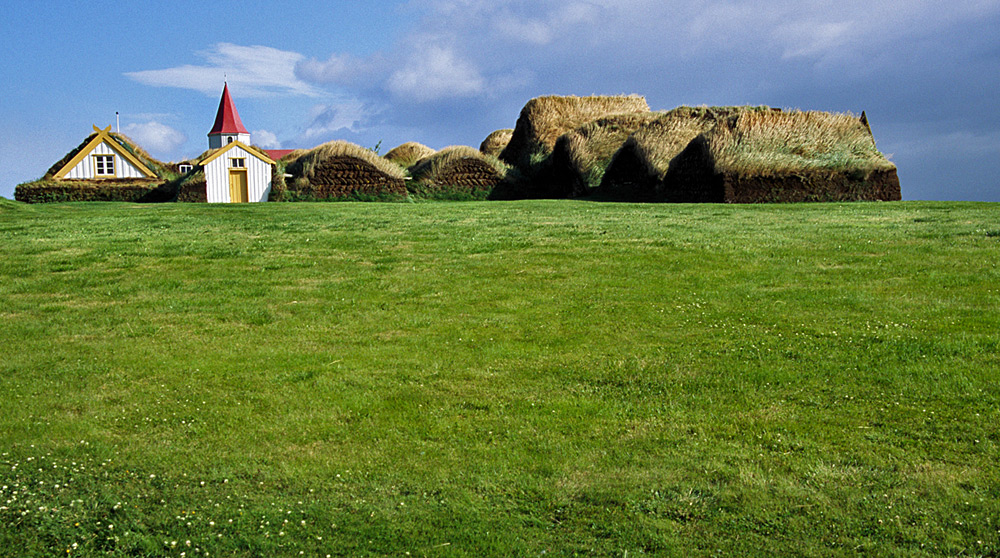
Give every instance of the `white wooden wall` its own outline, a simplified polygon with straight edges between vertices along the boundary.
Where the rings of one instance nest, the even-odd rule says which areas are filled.
[[[206,165],[204,170],[206,179],[207,199],[208,203],[231,203],[229,189],[229,162],[232,157],[243,157],[246,161],[248,184],[248,198],[250,202],[266,202],[272,185],[272,166],[239,146],[235,146]]]
[[[102,142],[89,153],[72,169],[63,177],[67,179],[79,179],[112,178],[108,176],[96,177],[94,174],[94,163],[92,155],[114,155],[115,174],[115,178],[141,178],[145,175],[127,160],[119,155],[106,142]]]

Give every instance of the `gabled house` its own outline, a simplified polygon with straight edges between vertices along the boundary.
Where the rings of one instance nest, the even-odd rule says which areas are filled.
[[[205,183],[205,198],[208,203],[239,203],[267,201],[272,185],[274,162],[266,153],[250,145],[250,134],[243,125],[228,89],[225,83],[214,125],[208,135],[210,151],[206,153],[197,164],[204,169]]]
[[[157,179],[157,175],[132,152],[139,150],[120,135],[111,133],[111,125],[102,130],[93,125],[94,133],[68,160],[60,161],[50,172],[53,179],[91,180],[98,179]]]
[[[232,203],[263,202],[267,201],[272,185],[274,161],[261,151],[238,140],[234,140],[226,146],[210,151],[198,164],[204,169],[206,202],[211,203]]]

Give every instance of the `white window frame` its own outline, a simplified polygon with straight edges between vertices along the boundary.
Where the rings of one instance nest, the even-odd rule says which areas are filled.
[[[112,177],[116,176],[115,157],[113,154],[93,154],[94,176],[97,177]]]

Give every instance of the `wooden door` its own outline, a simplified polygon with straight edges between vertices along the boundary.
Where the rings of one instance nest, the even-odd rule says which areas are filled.
[[[229,181],[230,201],[233,203],[245,203],[249,201],[248,190],[248,179],[246,169],[230,169],[229,174]]]

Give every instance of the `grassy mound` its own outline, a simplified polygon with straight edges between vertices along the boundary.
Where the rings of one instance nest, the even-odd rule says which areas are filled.
[[[671,160],[687,146],[698,135],[712,128],[719,120],[742,111],[770,111],[768,107],[689,107],[683,106],[660,114],[637,129],[623,142],[611,158],[602,177],[600,185],[601,195],[613,199],[632,201],[649,201],[655,199],[657,188],[667,171]]]
[[[498,159],[467,146],[452,146],[444,149],[426,158],[409,170],[414,179],[409,186],[411,193],[431,199],[451,199],[458,200],[485,199],[507,174],[508,167]]]
[[[15,187],[15,200],[28,203],[72,202],[79,201],[118,201],[125,202],[158,203],[174,200],[174,193],[167,183],[160,179],[126,179],[58,180],[44,179],[20,184]]]
[[[569,195],[574,197],[585,196],[600,185],[604,173],[613,156],[632,133],[651,121],[660,117],[660,113],[648,112],[639,112],[600,118],[559,137],[553,149],[552,158],[553,174],[556,182],[564,187]]]
[[[404,198],[407,193],[404,182],[405,173],[399,166],[358,145],[342,141],[332,141],[310,150],[296,159],[287,166],[287,172],[293,176],[291,184],[287,185],[287,194],[290,200],[384,199]]]
[[[433,155],[436,151],[432,148],[417,142],[406,142],[394,148],[384,155],[384,158],[399,165],[404,168],[408,168],[426,157]]]
[[[502,151],[499,158],[510,165],[518,167],[522,172],[528,171],[539,159],[547,156],[552,150],[558,137],[598,118],[632,112],[648,112],[650,108],[642,96],[631,95],[629,96],[592,96],[588,97],[566,96],[547,96],[530,99],[522,109],[508,145]]]
[[[849,114],[793,111],[789,112],[745,112],[721,121],[709,131],[699,136],[672,162],[661,186],[663,197],[669,201],[695,202],[699,201],[749,203],[762,202],[887,200],[900,200],[900,188],[895,166],[878,150],[866,119]]]
[[[480,151],[485,154],[498,157],[503,150],[509,143],[514,131],[513,129],[501,129],[493,132],[486,137],[480,145]]]

